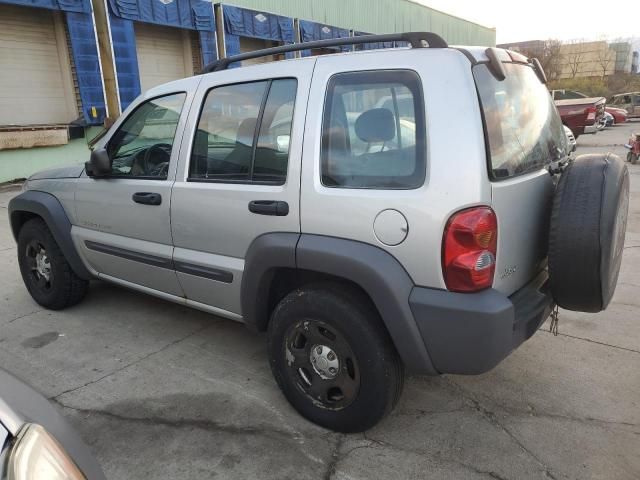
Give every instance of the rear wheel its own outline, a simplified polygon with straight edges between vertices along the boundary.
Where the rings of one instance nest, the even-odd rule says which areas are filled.
[[[271,367],[276,381],[292,406],[306,418],[324,427],[341,432],[360,432],[372,427],[392,410],[401,393],[404,377],[403,366],[377,312],[360,292],[348,288],[338,290],[329,285],[319,285],[296,290],[285,297],[274,310],[269,326],[268,347]]]
[[[56,310],[65,308],[79,303],[87,292],[89,282],[78,277],[68,263],[45,222],[38,217],[25,222],[18,235],[18,262],[24,283],[32,297],[36,302],[46,308]]]

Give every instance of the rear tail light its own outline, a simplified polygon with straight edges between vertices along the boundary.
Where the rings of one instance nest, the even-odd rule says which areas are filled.
[[[587,120],[594,121],[595,121],[596,115],[596,108],[594,107],[588,107],[587,110]]]
[[[442,250],[442,266],[445,283],[448,290],[458,292],[473,292],[488,288],[492,286],[495,270],[497,243],[497,219],[493,210],[488,207],[475,207],[458,212],[451,216],[444,230]]]

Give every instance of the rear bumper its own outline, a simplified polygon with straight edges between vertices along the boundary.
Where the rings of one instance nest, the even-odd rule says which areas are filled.
[[[412,290],[409,300],[411,310],[422,336],[433,364],[439,373],[465,374],[481,374],[493,368],[523,342],[532,336],[549,315],[554,305],[548,286],[548,274],[544,270],[530,283],[509,297],[493,289],[470,294],[416,287]]]

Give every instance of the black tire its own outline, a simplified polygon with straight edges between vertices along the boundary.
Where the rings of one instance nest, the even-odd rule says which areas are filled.
[[[39,218],[34,218],[25,222],[20,231],[18,237],[18,261],[22,277],[26,287],[34,300],[43,307],[54,310],[62,309],[79,303],[87,293],[89,282],[78,277],[68,263],[45,222]],[[48,271],[48,278],[37,269],[38,261],[43,261],[44,257],[44,272]]]
[[[569,165],[560,178],[554,198],[551,217],[549,247],[549,271],[551,292],[558,305],[569,310],[588,312],[599,312],[607,307],[614,293],[621,263],[627,219],[629,198],[629,174],[625,163],[617,156],[610,153],[604,155],[600,154],[582,155]]]
[[[338,432],[360,432],[371,428],[391,411],[400,397],[404,381],[403,365],[377,312],[368,299],[357,290],[343,287],[338,289],[331,285],[314,285],[295,290],[286,296],[273,311],[268,330],[268,349],[271,368],[276,381],[290,403],[302,416],[319,425]],[[311,359],[313,349],[319,345],[335,352],[334,361],[339,362],[335,378],[321,378],[322,367],[317,363],[313,366]]]

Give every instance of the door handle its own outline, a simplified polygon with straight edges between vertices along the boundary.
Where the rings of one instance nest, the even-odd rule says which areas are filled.
[[[289,211],[289,207],[287,202],[282,201],[262,200],[255,200],[248,203],[250,204],[248,206],[250,212],[262,215],[280,216],[284,216],[288,215]]]
[[[132,200],[137,203],[149,205],[159,205],[162,203],[162,199],[161,195],[157,193],[147,192],[138,192],[133,194]]]

